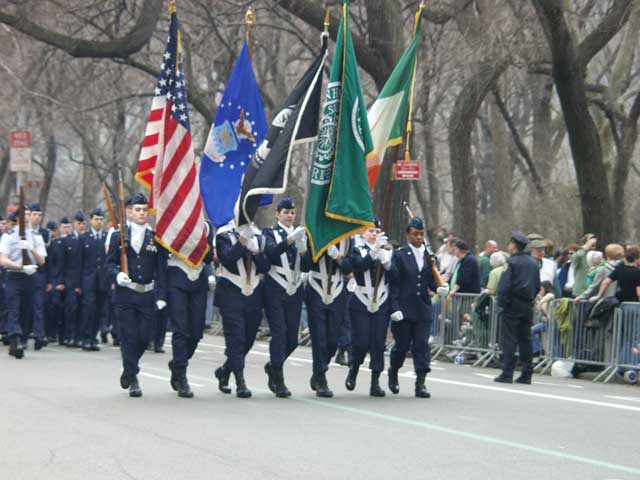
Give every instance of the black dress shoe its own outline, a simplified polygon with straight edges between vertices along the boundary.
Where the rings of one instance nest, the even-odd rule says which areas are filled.
[[[397,394],[399,393],[399,389],[398,370],[394,369],[391,366],[388,370],[388,385],[390,390],[393,394]]]
[[[118,338],[117,337],[113,337],[113,341],[112,344],[115,348],[116,347],[120,346],[120,342]]]
[[[529,384],[529,386],[532,382],[532,380],[530,376],[521,375],[516,379],[514,383],[521,384]]]
[[[230,371],[225,367],[223,366],[216,369],[214,373],[215,376],[218,380],[218,388],[222,393],[227,394],[231,394],[231,389],[228,384],[229,383]]]
[[[252,392],[248,388],[245,381],[243,374],[243,370],[237,370],[233,372],[235,377],[236,383],[236,396],[239,398],[249,398],[252,396]]]
[[[92,344],[89,348],[89,351],[93,351],[95,352],[100,351],[100,347],[96,344]]]
[[[168,362],[168,367],[171,373],[170,380],[170,384],[171,386],[174,391],[178,391],[179,386],[178,382],[178,378],[176,374],[175,370],[173,367],[173,360],[172,360]]]
[[[348,369],[348,374],[345,381],[345,386],[347,390],[352,391],[355,389],[356,385],[356,381],[359,369],[358,366],[353,365]]]
[[[513,379],[510,377],[505,376],[501,374],[500,375],[494,378],[494,382],[501,383],[513,384]]]
[[[134,377],[130,384],[129,391],[129,395],[130,397],[137,398],[142,397],[142,392],[139,385],[137,378],[138,377]]]
[[[85,344],[83,345],[82,346],[82,350],[85,351],[91,351],[91,345]]]
[[[122,389],[127,389],[129,388],[131,384],[130,379],[126,376],[124,372],[121,374],[120,381],[120,385]]]
[[[40,350],[47,345],[47,344],[46,340],[42,339],[36,339],[34,343],[34,347],[36,351]]]
[[[108,342],[108,333],[106,332],[101,332],[100,336],[102,344],[107,344]]]
[[[178,396],[182,398],[192,398],[194,395],[190,387],[187,379],[186,374],[182,374],[178,379]]]
[[[160,353],[161,354],[165,353],[165,351],[163,347],[161,346],[157,346],[154,348],[154,352],[156,353]]]
[[[431,396],[430,392],[426,388],[425,383],[426,371],[421,371],[417,372],[416,371],[415,393],[416,398],[430,398]]]
[[[316,391],[318,386],[318,383],[316,374],[315,373],[311,376],[310,381],[310,388],[313,390],[311,391]]]
[[[10,344],[10,340],[8,336],[9,335],[3,334],[2,339],[2,344],[5,346],[9,346]]]
[[[386,394],[384,390],[381,387],[379,383],[380,372],[374,372],[372,371],[370,391],[370,396],[377,397],[384,397]]]
[[[335,358],[335,362],[340,365],[346,366],[350,365],[349,364],[347,357],[347,350],[343,348],[339,348]]]
[[[274,375],[272,369],[271,364],[272,363],[268,362],[264,365],[264,370],[268,377],[268,388],[269,388],[271,392],[276,393]]]
[[[291,396],[291,393],[284,382],[284,378],[282,366],[278,368],[274,367],[270,367],[273,373],[275,389],[275,395],[279,398],[287,398]]]
[[[323,398],[330,398],[334,395],[332,391],[328,386],[325,373],[323,372],[316,376],[317,380],[316,396]]]

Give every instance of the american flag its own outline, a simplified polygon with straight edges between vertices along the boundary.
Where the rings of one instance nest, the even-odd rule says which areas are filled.
[[[151,190],[150,203],[157,213],[156,240],[188,265],[194,268],[200,265],[209,248],[207,241],[203,212],[189,120],[189,112],[182,63],[178,57],[180,46],[178,23],[175,7],[170,6],[171,23],[160,75],[155,90],[135,179]]]

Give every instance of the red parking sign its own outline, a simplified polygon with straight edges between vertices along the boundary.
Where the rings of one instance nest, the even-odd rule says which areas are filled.
[[[396,164],[395,173],[395,180],[420,180],[421,176],[421,172],[420,163],[417,161],[413,161],[407,162],[403,160],[399,160]]]

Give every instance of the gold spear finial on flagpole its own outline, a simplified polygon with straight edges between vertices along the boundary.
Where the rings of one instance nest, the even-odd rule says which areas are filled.
[[[255,23],[256,19],[256,14],[254,8],[250,5],[245,15],[245,22],[247,30],[247,43],[250,57],[252,53],[252,43],[251,32],[252,28]]]
[[[328,5],[326,8],[324,22],[324,32],[328,32],[330,25],[330,9]]]
[[[169,0],[168,3],[168,11],[170,15],[176,12],[176,0]]]

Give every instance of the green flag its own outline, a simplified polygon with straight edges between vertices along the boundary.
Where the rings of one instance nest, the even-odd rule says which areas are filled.
[[[417,53],[420,40],[420,25],[424,4],[421,4],[415,18],[413,39],[396,66],[376,100],[369,110],[368,118],[374,144],[379,161],[375,163],[369,161],[367,165],[369,187],[372,192],[380,170],[386,147],[400,145],[406,128],[408,110],[411,94],[411,89],[415,76]]]
[[[367,159],[376,156],[370,131],[350,32],[348,28],[348,1],[344,1],[343,16],[339,30],[326,93],[316,155],[312,168],[306,208],[306,226],[314,262],[318,260],[328,247],[342,240],[374,226],[372,204],[369,192],[366,167]]]

